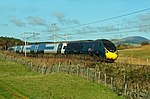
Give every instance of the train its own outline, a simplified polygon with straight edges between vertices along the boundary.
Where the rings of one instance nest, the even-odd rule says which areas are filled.
[[[83,55],[87,54],[89,55],[98,57],[101,61],[109,61],[114,62],[118,57],[118,52],[116,47],[110,40],[104,39],[101,39],[97,40],[90,40],[78,41],[62,42],[52,43],[32,44],[24,46],[25,45],[19,46],[14,46],[9,48],[9,51],[21,54],[21,53],[24,54],[24,53],[28,54],[32,54],[36,55],[41,54],[62,54],[66,55],[75,54],[83,54]]]

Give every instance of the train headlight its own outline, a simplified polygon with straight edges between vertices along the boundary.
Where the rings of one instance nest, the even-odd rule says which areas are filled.
[[[108,53],[107,49],[106,51],[105,49],[105,53]]]

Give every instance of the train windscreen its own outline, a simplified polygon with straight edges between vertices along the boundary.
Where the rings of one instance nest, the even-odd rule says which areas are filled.
[[[103,44],[104,44],[105,48],[111,52],[115,52],[116,51],[116,47],[115,46],[111,41],[107,40],[102,40]]]

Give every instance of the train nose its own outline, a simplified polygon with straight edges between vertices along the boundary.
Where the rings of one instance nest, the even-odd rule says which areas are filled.
[[[108,52],[107,54],[106,52],[106,57],[107,59],[111,59],[116,60],[118,56],[117,53]]]
[[[118,56],[116,53],[112,53],[112,59],[116,60]]]

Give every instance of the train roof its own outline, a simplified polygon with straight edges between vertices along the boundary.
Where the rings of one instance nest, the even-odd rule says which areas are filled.
[[[57,43],[68,43],[81,42],[90,42],[97,41],[95,42],[103,41],[101,42],[107,41],[112,42],[110,40],[104,39],[98,39],[96,40],[82,40],[72,41],[68,41],[56,42],[35,42],[33,43],[33,42],[29,44],[46,44]]]

